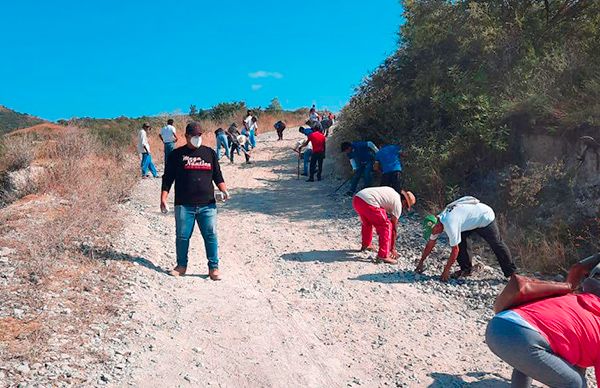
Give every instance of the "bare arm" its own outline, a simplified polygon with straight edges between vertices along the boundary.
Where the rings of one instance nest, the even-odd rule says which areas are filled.
[[[299,146],[298,151],[300,152],[302,149],[303,148],[307,146],[309,142],[308,138],[307,140],[306,140]]]
[[[451,253],[441,276],[441,280],[444,282],[448,281],[450,274],[450,270],[457,259],[459,253],[459,249],[458,245],[452,247]]]
[[[417,266],[415,271],[418,273],[422,273],[424,269],[424,262],[431,252],[435,246],[437,242],[437,240],[428,240],[428,241],[425,247],[420,260]]]

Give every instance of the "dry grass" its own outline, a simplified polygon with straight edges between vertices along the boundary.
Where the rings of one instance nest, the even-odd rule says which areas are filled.
[[[24,136],[16,136],[9,138],[0,139],[0,173],[4,171],[13,171],[25,168],[29,166],[36,156],[36,145],[40,142],[37,142],[34,136],[28,135]]]
[[[13,360],[44,361],[49,353],[83,353],[89,340],[86,336],[92,323],[105,322],[114,316],[122,302],[122,281],[100,261],[85,257],[79,247],[84,244],[104,245],[120,227],[115,205],[126,198],[137,179],[135,158],[129,153],[104,147],[96,138],[83,129],[69,128],[44,139],[35,163],[43,163],[47,168],[47,175],[40,186],[39,195],[32,195],[21,199],[0,211],[0,246],[14,249],[8,265],[15,270],[0,291],[0,365]],[[10,143],[18,144],[27,139],[21,136],[10,136]],[[22,316],[11,316],[16,309],[22,311]]]

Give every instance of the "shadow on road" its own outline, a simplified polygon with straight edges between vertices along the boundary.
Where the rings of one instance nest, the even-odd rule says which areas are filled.
[[[400,284],[407,283],[416,283],[427,282],[431,280],[439,281],[440,277],[436,275],[432,276],[430,275],[418,274],[413,271],[402,270],[400,271],[381,273],[364,274],[348,280],[353,280],[371,282],[375,282],[389,284],[396,283]],[[450,282],[461,285],[465,284],[471,286],[482,283],[493,286],[506,283],[506,282],[500,279],[492,278],[478,279],[462,278],[457,280],[450,280]]]
[[[488,373],[480,372],[474,373],[476,372],[467,373],[466,376],[481,379],[475,382],[465,382],[462,376],[443,373],[434,373],[429,374],[435,381],[427,387],[430,388],[468,387],[477,388],[506,388],[510,386],[510,382],[500,376],[495,375],[491,375]]]
[[[370,282],[387,283],[385,284],[396,283],[409,283],[426,282],[426,281],[439,279],[438,277],[432,276],[427,275],[417,274],[413,271],[397,271],[393,272],[377,273],[359,275],[355,278],[351,278],[348,280],[354,280]]]
[[[317,261],[327,263],[350,261],[360,261],[369,262],[372,260],[359,256],[360,251],[352,250],[335,250],[319,251],[313,250],[313,251],[290,253],[282,255],[282,260],[301,262],[312,262]]]
[[[144,267],[155,271],[160,273],[167,274],[168,271],[156,265],[150,260],[140,256],[133,256],[126,253],[116,251],[112,249],[102,249],[96,248],[82,247],[81,250],[83,254],[94,259],[112,260],[119,261],[127,261],[132,263],[136,263]]]

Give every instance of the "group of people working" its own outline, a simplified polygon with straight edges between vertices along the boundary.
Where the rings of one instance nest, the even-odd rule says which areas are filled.
[[[499,313],[489,322],[486,334],[486,342],[494,353],[514,368],[511,380],[511,387],[530,387],[533,379],[553,387],[586,387],[585,371],[586,367],[595,367],[596,379],[600,379],[600,253],[582,261],[571,272],[567,281],[574,292],[559,297],[547,298],[515,306]],[[362,178],[369,186],[373,170],[382,172],[382,187],[366,187],[354,195],[352,204],[361,219],[362,250],[374,250],[371,244],[374,228],[379,237],[378,261],[393,264],[397,262],[396,240],[398,219],[404,209],[409,209],[417,201],[412,193],[402,189],[400,157],[404,154],[398,146],[386,146],[379,149],[370,142],[342,143],[342,151],[348,153],[354,172],[349,194],[355,190],[357,181]],[[423,236],[426,241],[425,248],[416,268],[416,272],[423,273],[425,261],[435,246],[439,236],[445,232],[452,250],[441,275],[442,281],[471,275],[473,269],[469,240],[471,236],[478,235],[488,244],[496,257],[505,277],[509,278],[515,273],[516,268],[509,249],[501,237],[493,209],[471,196],[465,196],[449,204],[438,215],[428,214],[423,221]],[[450,270],[458,259],[459,269],[451,275]]]
[[[595,366],[597,378],[600,365],[600,254],[581,261],[567,280],[575,292],[513,307],[499,313],[489,322],[485,340],[493,352],[513,367],[512,387],[530,387],[533,379],[553,387],[586,387],[585,368]],[[221,192],[224,201],[230,198],[219,164],[219,156],[215,150],[202,145],[203,129],[199,123],[193,122],[187,125],[185,133],[186,146],[164,152],[167,159],[161,194],[161,210],[167,210],[167,198],[171,187],[175,182],[175,206],[177,266],[169,273],[174,276],[184,275],[187,271],[189,243],[196,222],[204,240],[210,279],[220,280],[216,219],[217,214],[214,186]],[[375,250],[372,244],[373,230],[380,236],[376,260],[391,264],[397,263],[398,254],[396,248],[398,220],[404,209],[409,210],[416,204],[415,195],[403,189],[402,172],[403,149],[398,145],[389,145],[379,148],[372,142],[342,142],[341,151],[347,154],[353,169],[353,174],[348,194],[353,195],[352,204],[361,221],[361,250]],[[471,275],[473,270],[469,240],[471,236],[478,235],[488,244],[494,253],[505,276],[509,277],[517,270],[510,253],[500,234],[493,209],[472,196],[465,196],[449,204],[439,213],[425,216],[422,227],[426,244],[415,271],[424,271],[424,263],[442,233],[446,233],[451,250],[450,254],[441,276],[442,281]],[[299,129],[307,137],[299,149],[311,147],[309,181],[322,179],[322,163],[326,148],[326,137],[321,128],[313,123],[312,127]],[[147,142],[147,135],[140,133],[138,149],[142,155],[142,166],[154,172]],[[159,134],[166,144],[177,141],[176,133],[167,126]],[[224,134],[228,139],[227,145],[237,145],[229,139],[244,136],[232,125]],[[370,187],[374,171],[381,172],[381,187]],[[245,151],[247,143],[238,141],[238,147],[229,149],[225,154],[230,155],[238,149]],[[456,260],[460,269],[451,274],[450,270]],[[366,187],[355,193],[361,179]]]
[[[256,148],[257,143],[256,140],[259,130],[257,117],[253,115],[249,110],[242,123],[242,127],[240,132],[236,123],[232,123],[227,130],[219,128],[215,131],[216,143],[216,154],[219,161],[221,157],[221,149],[223,149],[225,155],[233,164],[235,154],[239,155],[243,153],[247,164],[251,164],[251,156],[250,151]]]

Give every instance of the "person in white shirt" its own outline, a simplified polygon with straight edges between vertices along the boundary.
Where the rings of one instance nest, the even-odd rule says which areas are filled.
[[[167,125],[162,128],[159,134],[160,139],[164,142],[164,161],[165,167],[169,154],[175,149],[176,143],[178,140],[176,129],[173,124],[174,124],[174,120],[170,118],[167,122]]]
[[[465,196],[451,203],[439,214],[426,216],[423,225],[424,237],[427,243],[415,272],[421,273],[424,269],[424,261],[435,246],[438,238],[442,232],[446,232],[452,251],[441,276],[441,280],[445,282],[450,278],[450,269],[457,259],[461,269],[452,274],[452,278],[456,278],[471,275],[472,267],[468,238],[472,233],[476,233],[486,241],[494,253],[505,276],[509,277],[516,271],[516,267],[512,259],[510,251],[502,239],[496,222],[494,212],[488,205],[481,203],[478,199],[471,196]]]
[[[152,160],[150,151],[150,147],[147,134],[151,129],[150,125],[148,123],[144,123],[138,134],[137,152],[141,154],[141,166],[142,178],[147,178],[148,168],[152,174],[155,178],[159,177],[155,166]]]
[[[245,128],[248,132],[250,130],[252,123],[252,117],[253,119],[252,112],[249,110],[248,109],[246,118],[243,121],[244,130]]]
[[[256,137],[258,134],[258,125],[257,118],[252,116],[251,121],[251,122],[248,133],[249,133],[248,137],[249,143],[252,149],[256,148]]]
[[[402,191],[398,193],[393,188],[385,187],[376,187],[366,188],[358,192],[353,198],[353,207],[361,219],[361,231],[362,241],[361,250],[373,250],[372,244],[373,232],[374,227],[379,237],[379,250],[377,255],[377,259],[390,264],[396,264],[398,255],[395,247],[397,236],[397,226],[398,220],[402,212],[403,207],[409,210],[417,202],[415,197],[410,191]]]
[[[310,109],[309,114],[309,118],[308,120],[312,122],[320,122],[320,119],[318,113],[317,113],[315,108],[314,107]]]

